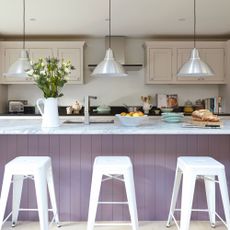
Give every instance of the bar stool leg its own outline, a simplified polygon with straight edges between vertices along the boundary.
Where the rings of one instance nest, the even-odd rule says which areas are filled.
[[[90,199],[88,215],[87,230],[93,230],[94,228],[95,221],[96,217],[97,206],[99,198],[101,184],[102,176],[103,175],[99,172],[95,172],[98,170],[94,169],[93,171],[91,187]]]
[[[124,176],[125,185],[128,202],[129,210],[131,219],[132,227],[133,230],[137,230],[138,228],[138,219],[136,203],[135,193],[135,189],[133,177],[133,172],[131,167],[130,169],[125,171]]]
[[[172,197],[170,208],[170,209],[167,222],[166,227],[170,227],[170,226],[172,219],[172,215],[174,215],[174,211],[176,206],[179,190],[181,181],[182,173],[180,169],[179,171],[178,167],[176,170],[174,183]]]
[[[37,199],[38,211],[40,223],[40,229],[43,230],[48,230],[48,212],[47,195],[47,191],[46,176],[44,171],[39,171],[34,175],[35,187]]]
[[[14,175],[13,178],[13,191],[12,208],[12,227],[16,226],[18,218],[20,204],[22,191],[24,176],[22,175]]]
[[[193,200],[194,191],[195,187],[196,176],[193,174],[188,173],[190,172],[186,172],[183,174],[182,193],[181,211],[180,226],[180,230],[189,230],[189,225],[191,216],[191,212]]]
[[[60,227],[61,226],[59,220],[58,211],[56,201],[56,199],[54,185],[52,169],[52,167],[49,167],[47,174],[47,181],[48,187],[50,198],[52,208],[54,219],[55,222],[58,227]]]
[[[12,174],[6,170],[5,170],[3,179],[3,183],[2,188],[0,202],[0,229],[2,228],[4,217],[6,206],[8,198],[9,190],[10,190],[10,186],[11,182]]]
[[[224,169],[223,171],[222,171],[218,173],[218,177],[220,189],[222,200],[225,216],[226,219],[227,229],[230,230],[230,207],[228,191],[226,177]]]
[[[209,214],[210,221],[211,225],[211,227],[215,227],[216,222],[215,213],[216,208],[215,201],[215,180],[215,176],[207,176],[211,179],[206,179],[204,176],[205,189],[206,193],[207,203]]]

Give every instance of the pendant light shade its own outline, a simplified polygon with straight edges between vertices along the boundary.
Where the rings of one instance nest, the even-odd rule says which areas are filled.
[[[109,41],[109,47],[106,52],[104,60],[100,63],[96,67],[91,75],[92,76],[98,76],[115,77],[121,77],[129,75],[125,72],[125,71],[123,67],[119,62],[115,60],[112,49],[111,48],[111,0],[109,0]]]
[[[214,72],[209,65],[202,61],[199,56],[199,52],[197,48],[196,47],[196,0],[194,0],[194,42],[194,47],[191,53],[191,55],[188,61],[184,63],[182,67],[179,70],[177,74],[177,76],[183,77],[206,77],[213,76],[214,74]]]
[[[20,56],[17,60],[17,61],[12,64],[9,69],[7,73],[3,74],[6,76],[11,77],[26,77],[27,75],[26,71],[30,70],[31,68],[31,66],[28,53],[24,48],[23,50],[21,50]]]
[[[103,61],[97,65],[97,66],[94,70],[92,74],[94,76],[98,75],[112,77],[120,77],[127,76],[126,72],[124,70],[123,66],[118,62],[114,59],[113,52],[111,48],[107,49],[105,57]]]
[[[21,51],[20,56],[17,60],[17,61],[12,64],[8,70],[8,72],[4,74],[5,76],[12,77],[27,77],[27,75],[26,71],[30,70],[32,67],[30,62],[29,55],[25,48],[25,0],[23,0],[23,48]]]
[[[198,49],[194,48],[191,53],[190,59],[181,67],[177,75],[180,76],[186,76],[193,77],[191,76],[198,77],[203,77],[210,76],[214,75],[214,73],[210,66],[201,60],[199,56],[199,52]]]

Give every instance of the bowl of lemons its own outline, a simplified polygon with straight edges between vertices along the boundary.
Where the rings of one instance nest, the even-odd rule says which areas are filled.
[[[144,115],[144,113],[140,111],[135,111],[137,112],[128,112],[130,113],[123,112],[119,114],[114,115],[118,118],[118,119],[121,124],[125,126],[130,126],[132,127],[139,126],[146,120],[147,116],[148,115]]]

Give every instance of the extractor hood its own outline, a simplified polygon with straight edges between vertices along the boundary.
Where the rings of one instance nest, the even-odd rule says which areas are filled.
[[[113,51],[116,61],[117,61],[124,66],[126,70],[137,70],[141,68],[142,68],[143,64],[136,63],[134,64],[126,63],[125,60],[125,37],[117,36],[112,36],[111,39],[111,47]],[[105,50],[107,50],[109,46],[109,38],[107,37],[105,37]],[[94,69],[97,65],[98,64],[88,64],[88,66],[90,69]]]

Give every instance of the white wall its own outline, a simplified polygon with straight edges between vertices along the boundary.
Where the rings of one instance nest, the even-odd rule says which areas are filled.
[[[129,71],[129,76],[126,78],[94,78],[90,77],[90,71],[87,66],[90,64],[94,64],[99,62],[104,58],[105,50],[104,39],[96,38],[86,39],[87,45],[85,49],[85,65],[84,69],[85,85],[66,85],[63,90],[64,96],[60,100],[60,105],[70,105],[77,99],[81,101],[83,100],[84,95],[93,95],[98,96],[98,100],[92,101],[92,105],[104,104],[115,105],[122,105],[122,103],[130,105],[140,105],[141,103],[140,97],[143,95],[150,95],[154,98],[156,93],[163,93],[178,94],[179,98],[179,104],[183,105],[185,101],[189,99],[194,102],[197,99],[218,96],[218,85],[144,85],[144,68],[138,71]],[[36,99],[42,96],[40,90],[33,85],[9,85],[8,90],[8,99],[27,99],[31,105],[35,104]],[[138,63],[144,64],[144,50],[143,46],[145,39],[140,39],[130,38],[126,40],[126,48],[125,52],[127,64]],[[155,105],[155,100],[153,102]]]

